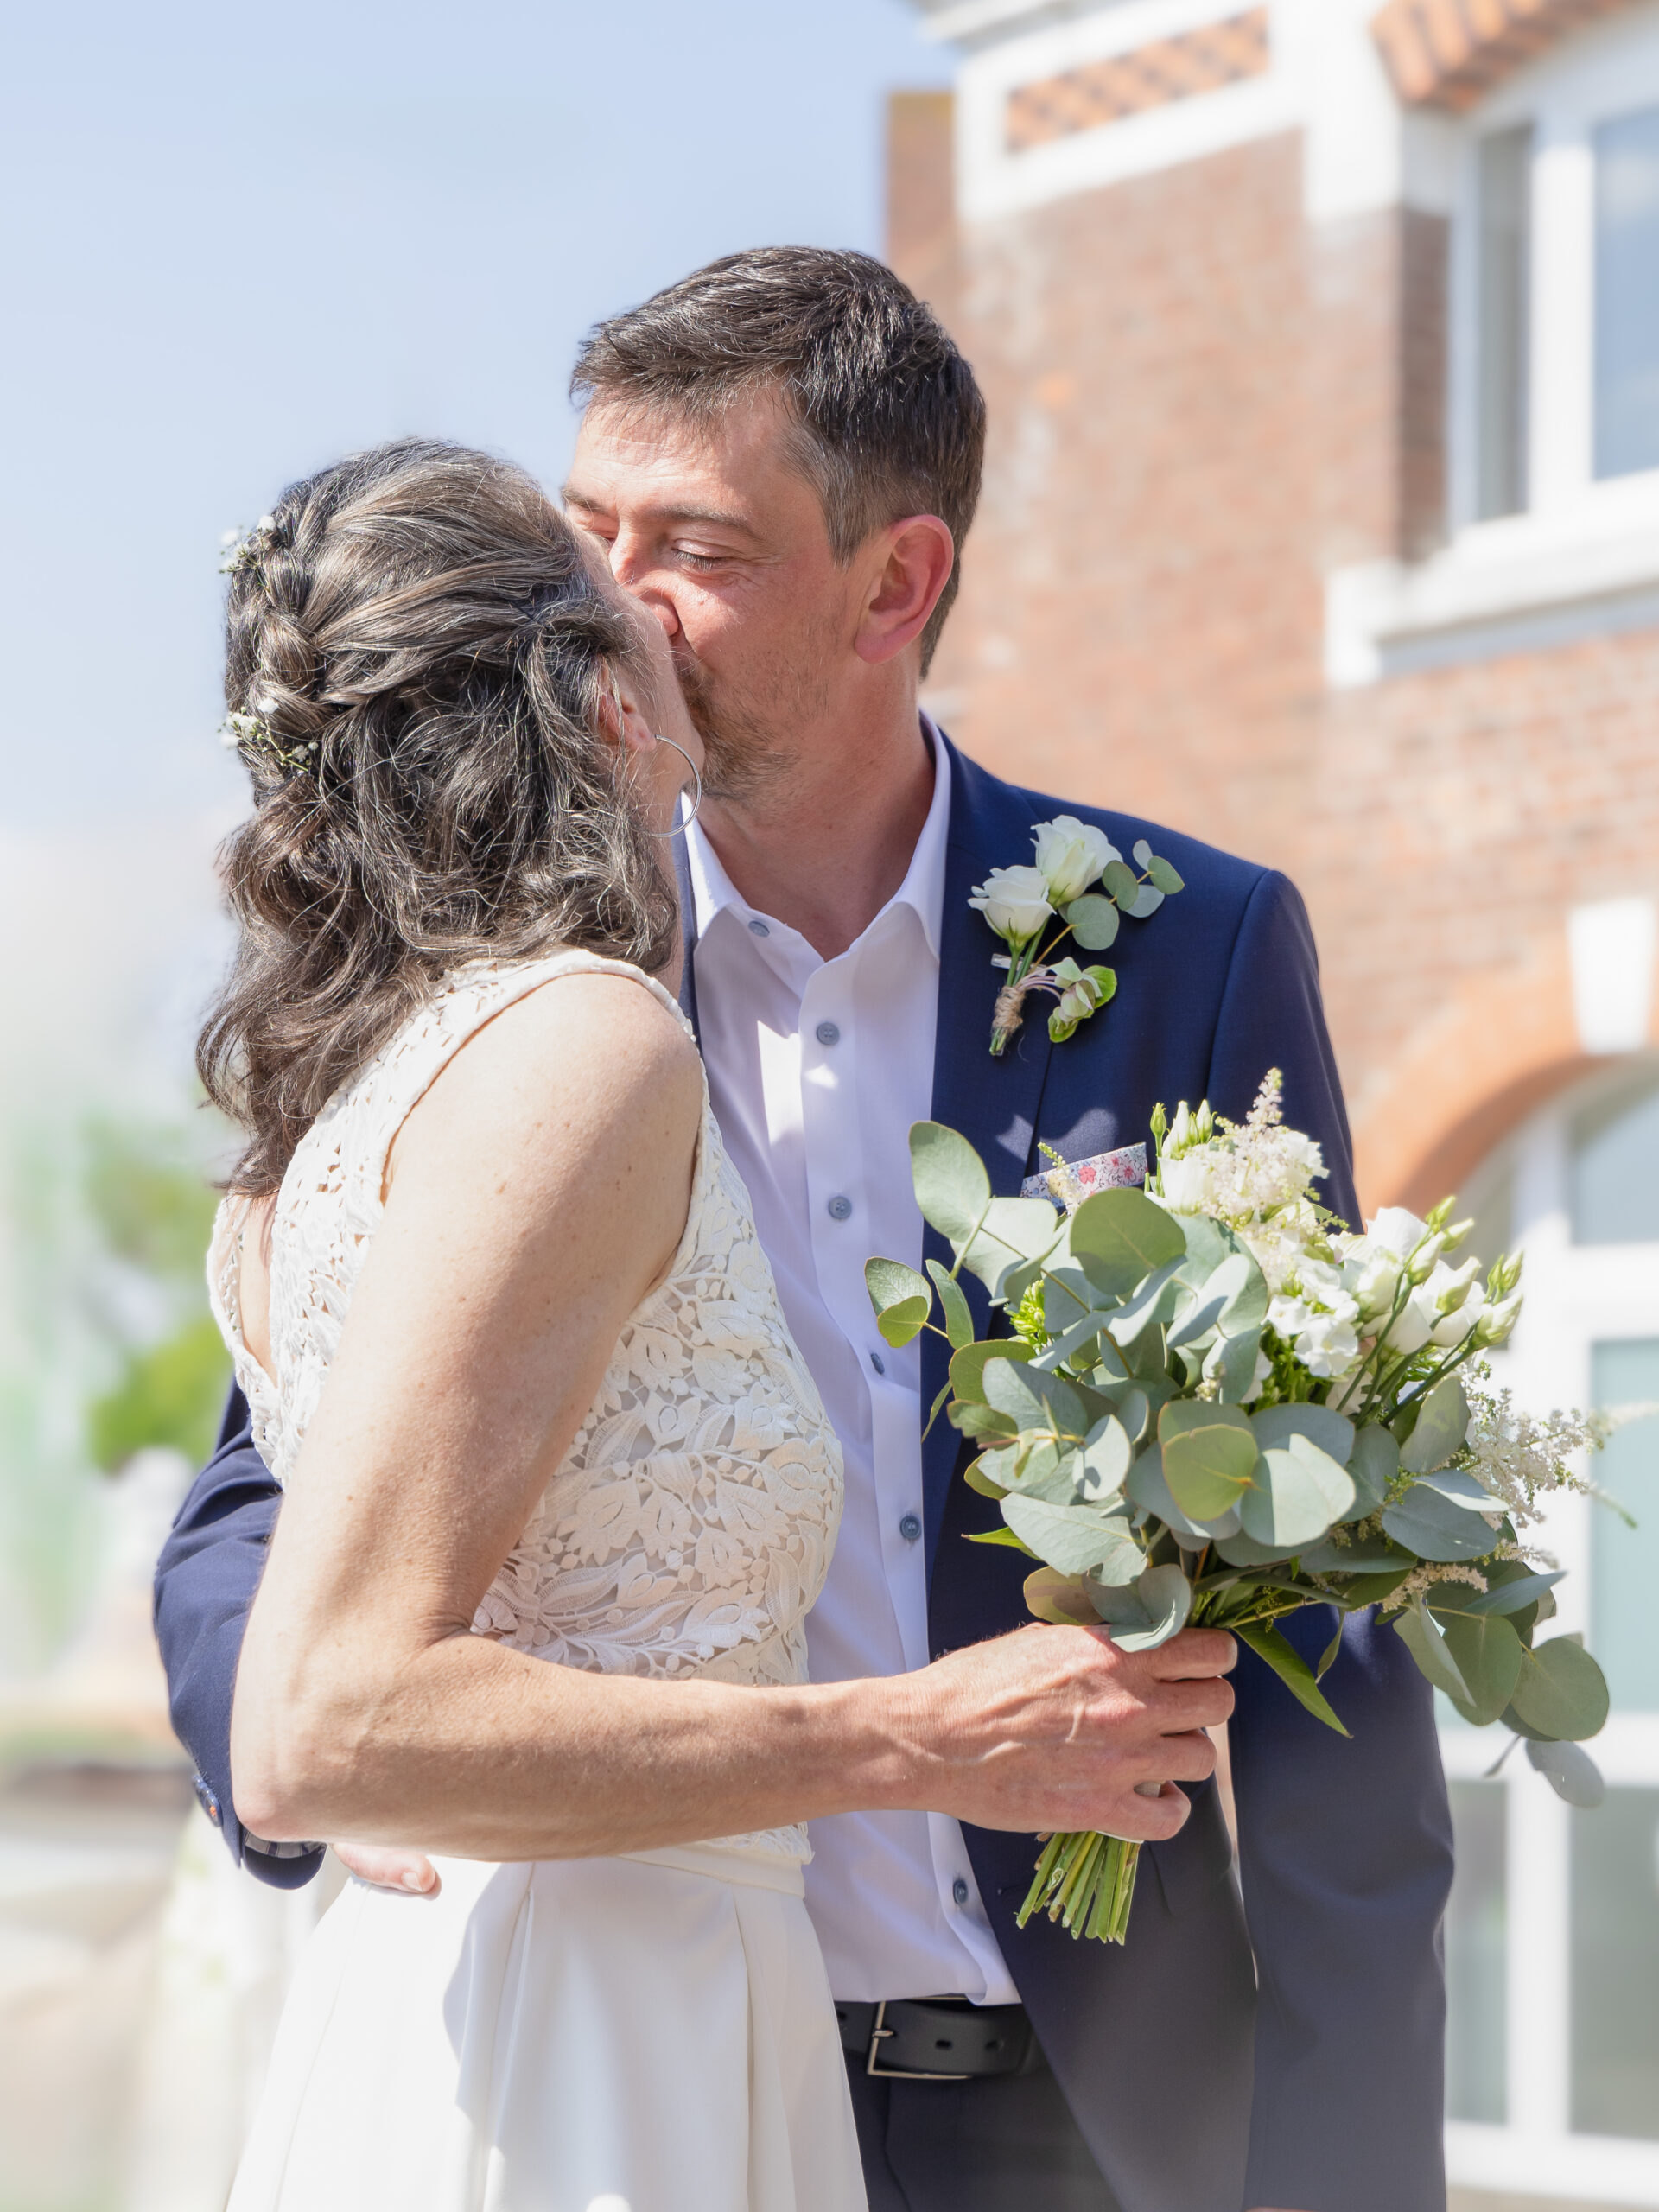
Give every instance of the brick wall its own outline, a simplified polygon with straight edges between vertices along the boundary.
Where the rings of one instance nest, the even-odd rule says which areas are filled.
[[[1428,550],[1443,533],[1446,232],[1439,219],[1395,209],[1310,233],[1303,215],[1300,138],[1273,138],[948,236],[937,214],[950,172],[949,107],[895,115],[893,259],[943,312],[982,377],[992,416],[985,495],[931,684],[953,734],[988,766],[1042,789],[1147,814],[1290,872],[1306,893],[1320,940],[1332,1022],[1353,1114],[1365,1198],[1432,1201],[1548,1089],[1579,1071],[1562,925],[1575,901],[1659,889],[1659,632],[1633,634],[1332,693],[1323,677],[1323,576],[1338,563]]]

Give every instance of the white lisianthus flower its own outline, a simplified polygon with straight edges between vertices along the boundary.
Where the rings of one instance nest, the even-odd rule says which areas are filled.
[[[1440,1316],[1432,1330],[1433,1340],[1440,1346],[1449,1348],[1459,1344],[1478,1327],[1485,1306],[1484,1295],[1477,1290],[1460,1304]]]
[[[1408,1272],[1414,1283],[1420,1286],[1426,1285],[1440,1266],[1441,1255],[1446,1248],[1446,1240],[1443,1233],[1437,1232],[1428,1236],[1409,1263]]]
[[[1216,1182],[1217,1156],[1205,1147],[1198,1147],[1176,1158],[1163,1157],[1160,1166],[1162,1201],[1166,1210],[1179,1213],[1213,1213],[1216,1210]]]
[[[1429,1342],[1439,1317],[1433,1310],[1432,1301],[1426,1301],[1421,1287],[1408,1298],[1382,1338],[1391,1357],[1408,1356]]]
[[[1402,1207],[1387,1207],[1381,1209],[1369,1226],[1368,1237],[1373,1246],[1392,1254],[1403,1262],[1428,1235],[1427,1224]]]
[[[1391,1309],[1398,1285],[1400,1265],[1398,1255],[1365,1236],[1339,1236],[1335,1241],[1340,1256],[1343,1286],[1355,1300],[1361,1315],[1372,1319],[1387,1314]]]
[[[1480,1262],[1473,1256],[1455,1269],[1439,1260],[1414,1297],[1429,1326],[1433,1341],[1445,1348],[1459,1344],[1476,1325],[1486,1300],[1474,1281]]]
[[[1048,896],[1058,909],[1077,898],[1100,876],[1108,863],[1122,857],[1103,831],[1070,815],[1064,815],[1034,827],[1036,869],[1046,883]]]
[[[1484,1346],[1497,1346],[1505,1342],[1514,1328],[1523,1302],[1522,1294],[1518,1291],[1503,1300],[1486,1306],[1478,1324],[1480,1344]]]
[[[1046,918],[1055,911],[1049,899],[1047,881],[1040,870],[1033,865],[993,869],[983,884],[976,887],[969,904],[982,913],[992,929],[1011,944],[1022,945],[1040,931]]]

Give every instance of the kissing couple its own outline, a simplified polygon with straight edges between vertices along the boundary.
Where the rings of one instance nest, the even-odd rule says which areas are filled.
[[[1282,876],[1115,812],[1075,807],[1078,830],[1169,853],[1187,888],[1121,956],[1116,999],[1066,1043],[1027,1021],[1000,1058],[988,1051],[997,942],[969,897],[1060,805],[979,768],[918,707],[979,493],[986,411],[969,365],[890,270],[852,252],[776,248],[721,260],[594,331],[575,372],[586,408],[561,512],[521,470],[476,452],[411,440],[349,459],[289,490],[230,558],[226,695],[255,806],[224,855],[240,947],[200,1046],[203,1080],[246,1140],[215,1229],[209,1283],[238,1379],[220,1449],[188,1497],[158,1567],[157,1618],[177,1726],[232,1852],[266,1882],[305,1882],[330,1838],[355,1873],[302,1959],[232,2202],[238,2212],[1431,2212],[1442,2204],[1440,1923],[1450,1834],[1427,1688],[1398,1638],[1351,1621],[1331,1688],[1354,1733],[1336,1738],[1217,1630],[1128,1653],[1099,1630],[1027,1623],[1020,1555],[967,1541],[996,1511],[961,1478],[967,1441],[926,1415],[945,1376],[939,1344],[885,1344],[864,1289],[865,1259],[938,1252],[910,1188],[907,1128],[931,1117],[964,1133],[1009,1195],[1053,1153],[1083,1164],[1144,1140],[1155,1103],[1203,1098],[1242,1120],[1268,1067],[1283,1070],[1287,1116],[1322,1146],[1332,1209],[1355,1219],[1347,1132],[1303,905]],[[1096,1829],[1150,1846],[1122,1949],[1017,1919],[1039,1833]],[[1230,1722],[1237,1879],[1205,1730]]]

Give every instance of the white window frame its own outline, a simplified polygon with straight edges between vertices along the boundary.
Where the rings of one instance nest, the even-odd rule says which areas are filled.
[[[1649,5],[1568,41],[1556,59],[1544,59],[1489,97],[1467,119],[1461,153],[1453,231],[1451,518],[1454,537],[1471,531],[1523,535],[1528,523],[1544,527],[1580,516],[1616,531],[1637,518],[1659,519],[1659,468],[1599,481],[1593,474],[1595,188],[1594,136],[1600,123],[1659,105],[1659,9]],[[1530,373],[1531,404],[1528,505],[1523,513],[1485,524],[1476,519],[1478,189],[1478,142],[1491,134],[1523,124],[1533,130]]]
[[[1659,2207],[1659,2143],[1573,2133],[1571,2130],[1570,1812],[1516,1751],[1505,1762],[1507,2124],[1447,2123],[1448,2172],[1454,2184],[1584,2202]],[[1659,1243],[1574,1246],[1570,1223],[1570,1144],[1573,1117],[1609,1078],[1604,1072],[1536,1115],[1501,1148],[1492,1165],[1513,1172],[1514,1240],[1526,1253],[1525,1307],[1507,1354],[1493,1363],[1495,1378],[1533,1409],[1591,1403],[1595,1344],[1659,1337]],[[1604,1510],[1582,1497],[1560,1499],[1537,1535],[1567,1569],[1554,1631],[1588,1630],[1592,1601],[1592,1515]],[[1659,1713],[1614,1713],[1591,1750],[1610,1785],[1659,1788]],[[1507,1733],[1450,1725],[1440,1738],[1448,1778],[1475,1781],[1487,1772]]]
[[[1448,543],[1424,562],[1361,563],[1331,577],[1327,601],[1327,678],[1340,689],[1391,675],[1552,645],[1622,628],[1659,626],[1659,468],[1598,481],[1593,474],[1595,194],[1594,130],[1603,121],[1659,105],[1659,0],[1642,3],[1574,34],[1505,83],[1465,116],[1455,130],[1448,308]],[[1510,517],[1478,520],[1479,140],[1520,124],[1533,128],[1527,509]]]

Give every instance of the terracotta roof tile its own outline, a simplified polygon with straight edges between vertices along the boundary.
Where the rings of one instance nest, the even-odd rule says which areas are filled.
[[[1007,98],[1005,131],[1009,152],[1022,152],[1095,127],[1264,73],[1269,63],[1268,10],[1261,6],[1050,78],[1017,86]]]
[[[1389,0],[1372,20],[1372,30],[1401,98],[1408,103],[1459,111],[1467,109],[1504,78],[1564,35],[1599,17],[1631,4],[1631,0]]]

